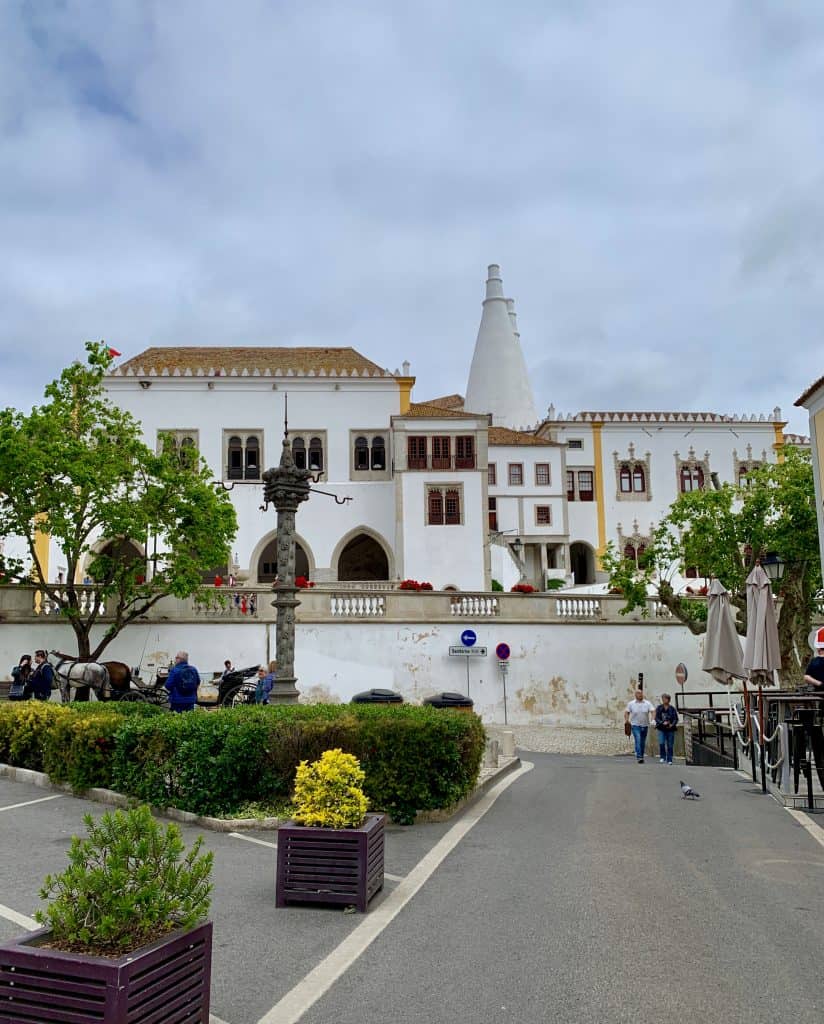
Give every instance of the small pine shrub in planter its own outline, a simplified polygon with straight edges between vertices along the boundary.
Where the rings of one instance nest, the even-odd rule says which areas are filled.
[[[494,592],[503,592],[504,589],[502,584],[497,580],[493,578],[491,581],[491,590]]]
[[[212,925],[205,919],[210,905],[212,853],[200,854],[200,838],[186,854],[177,825],[159,826],[145,805],[133,809],[104,814],[98,822],[86,814],[87,838],[73,837],[68,855],[70,864],[62,874],[46,877],[40,896],[51,903],[34,915],[46,928],[0,946],[0,1001],[15,1021],[15,1000],[24,1000],[28,1019],[58,1019],[53,1012],[71,1006],[81,1018],[84,1010],[96,1020],[117,1024],[154,1006],[169,1021],[209,1019]]]
[[[356,757],[339,749],[327,750],[315,763],[301,762],[296,772],[293,820],[278,829],[277,878],[277,907],[283,907],[292,902],[316,902],[354,905],[362,912],[366,911],[369,900],[384,886],[384,815],[367,814],[368,802],[362,788],[365,775]]]

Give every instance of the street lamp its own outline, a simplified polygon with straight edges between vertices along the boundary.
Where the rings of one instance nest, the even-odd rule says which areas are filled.
[[[523,545],[520,537],[516,536],[511,543],[510,546],[512,550],[516,557],[520,555]]]
[[[767,552],[760,559],[760,563],[765,572],[772,583],[779,582],[783,577],[786,564],[782,558],[776,552]]]

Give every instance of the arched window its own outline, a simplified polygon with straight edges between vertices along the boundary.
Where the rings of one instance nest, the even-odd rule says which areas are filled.
[[[624,550],[624,559],[632,561],[636,561],[636,551],[635,547],[630,543],[626,543]]]
[[[240,436],[234,435],[229,437],[227,448],[227,479],[234,480],[243,479],[243,444]]]
[[[245,479],[250,480],[259,479],[260,475],[260,458],[259,441],[257,437],[253,435],[246,438],[245,457]]]
[[[642,560],[645,554],[646,548],[644,544],[639,544],[637,548],[637,560],[639,564],[642,564]]]
[[[323,472],[323,447],[321,438],[315,436],[310,438],[309,447],[309,469],[318,472]]]
[[[444,525],[444,505],[443,496],[440,490],[431,490],[428,495],[428,521],[429,525]]]
[[[697,566],[688,566],[685,570],[685,577],[691,579],[698,579],[698,570]]]
[[[632,480],[631,471],[628,465],[622,465],[620,469],[620,489],[621,493],[630,493],[632,490]]]
[[[354,446],[354,468],[358,471],[365,471],[369,470],[369,447],[367,438],[364,436],[359,436],[355,439]]]
[[[643,493],[646,489],[644,468],[640,465],[636,464],[633,469],[632,478],[632,488],[635,493]]]
[[[683,465],[680,472],[680,485],[682,493],[688,493],[693,491],[702,489],[704,485],[704,476],[702,468],[698,466]]]
[[[382,436],[376,436],[372,438],[371,457],[371,470],[382,471],[386,468],[386,460],[385,441]]]
[[[192,436],[186,435],[180,439],[179,456],[182,465],[192,466],[195,464],[197,455],[196,442]]]
[[[292,443],[292,456],[296,467],[300,469],[307,469],[306,456],[306,446],[302,437],[296,437]]]

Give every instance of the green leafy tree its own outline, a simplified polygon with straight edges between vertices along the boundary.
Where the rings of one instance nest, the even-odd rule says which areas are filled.
[[[0,536],[20,536],[27,547],[31,567],[24,572],[22,563],[8,560],[0,568],[5,582],[31,581],[46,594],[75,631],[79,658],[97,658],[123,629],[168,594],[184,599],[198,592],[204,572],[225,562],[238,525],[229,495],[215,487],[209,470],[199,457],[183,458],[168,445],[159,454],[144,444],[140,424],[106,397],[103,380],[111,359],[105,343],[87,343],[87,363],[75,362],[45,389],[45,402],[27,415],[13,409],[0,410]],[[38,546],[39,535],[51,536],[62,550],[67,568],[65,584],[50,583]],[[150,538],[160,546],[151,575],[144,560],[119,556],[129,541],[147,550]],[[95,585],[95,600],[76,581],[78,568],[85,563],[85,571]],[[91,630],[105,616],[108,624],[99,643],[92,647]]]
[[[653,543],[636,565],[610,546],[602,562],[612,587],[622,593],[628,602],[622,612],[646,608],[649,591],[655,592],[663,604],[696,635],[706,631],[707,604],[694,594],[676,592],[672,581],[688,567],[696,567],[698,576],[693,589],[700,593],[702,581],[716,576],[730,592],[730,602],[738,610],[737,628],[743,636],[747,628],[746,580],[760,556],[778,556],[785,564],[784,578],[773,585],[781,599],[778,623],[782,660],[782,681],[788,684],[798,682],[803,671],[817,592],[821,586],[816,513],[811,462],[808,453],[786,447],[783,461],[763,466],[750,474],[744,487],[728,484],[680,495],[654,533]]]

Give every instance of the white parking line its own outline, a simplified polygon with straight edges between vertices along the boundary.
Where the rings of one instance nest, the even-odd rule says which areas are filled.
[[[402,882],[322,961],[312,970],[267,1013],[259,1020],[257,1024],[296,1024],[308,1009],[318,1001],[389,925],[403,908],[417,893],[446,857],[487,812],[505,789],[535,766],[525,761],[518,770],[511,773],[495,786],[480,797],[422,859]]]
[[[233,838],[239,839],[273,849],[277,849],[277,844],[259,839],[236,832],[231,832],[227,834]]]
[[[0,808],[0,812],[19,808],[31,805],[62,798],[63,794],[54,795],[5,806]]]
[[[42,927],[40,924],[33,919],[22,914],[4,905],[0,904],[0,916],[29,931],[34,931]]]
[[[811,820],[805,813],[789,807],[785,807],[788,813],[824,848],[824,830],[816,823]]]
[[[384,878],[390,881],[398,883],[402,882],[404,879],[404,877],[391,874],[384,872]]]

